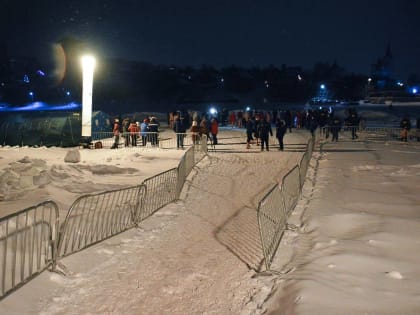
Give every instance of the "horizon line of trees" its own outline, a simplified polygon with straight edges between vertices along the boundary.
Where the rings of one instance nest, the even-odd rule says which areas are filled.
[[[271,66],[265,67],[242,67],[234,65],[217,69],[210,65],[177,67],[172,65],[155,65],[145,62],[115,58],[102,61],[94,76],[93,102],[98,109],[109,110],[121,105],[131,110],[140,104],[152,108],[172,104],[190,104],[216,102],[246,102],[257,105],[265,103],[286,102],[304,102],[319,95],[321,83],[327,88],[322,91],[326,98],[344,100],[357,100],[365,98],[368,91],[367,80],[368,76],[349,72],[335,62],[331,64],[324,62],[315,63],[312,69],[306,71],[300,67],[289,67],[284,64],[280,67]],[[48,102],[81,101],[82,78],[79,57],[86,48],[82,42],[67,38],[61,44],[66,56],[65,64],[55,65],[47,70],[34,58],[15,59],[6,57],[0,58],[0,102],[16,105],[21,105],[36,100]],[[375,86],[372,81],[369,87]]]

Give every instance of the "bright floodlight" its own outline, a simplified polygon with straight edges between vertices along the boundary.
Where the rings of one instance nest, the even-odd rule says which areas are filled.
[[[217,110],[213,107],[209,109],[210,114],[214,115],[217,114]]]
[[[320,87],[322,90],[325,89],[325,85],[323,84],[321,84]]]
[[[95,65],[95,58],[91,56],[83,56],[81,60],[82,64],[83,78],[82,105],[82,137],[91,137],[91,130],[92,108],[92,98],[93,80],[93,76]]]
[[[250,106],[246,107],[246,111],[250,111],[250,107],[248,107]]]

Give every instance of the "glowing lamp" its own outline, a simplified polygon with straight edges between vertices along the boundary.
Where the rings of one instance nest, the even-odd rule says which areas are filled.
[[[92,97],[93,81],[93,77],[95,65],[95,58],[91,56],[83,56],[81,60],[82,65],[83,77],[82,103],[82,139],[91,138],[91,131],[92,109]]]
[[[217,110],[213,107],[209,109],[210,114],[214,115],[217,114]]]

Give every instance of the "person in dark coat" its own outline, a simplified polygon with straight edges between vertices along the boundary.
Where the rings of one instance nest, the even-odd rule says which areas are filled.
[[[333,116],[330,124],[330,128],[332,135],[332,141],[338,141],[338,138],[339,132],[341,129],[341,121],[337,116]]]
[[[185,125],[184,118],[182,117],[176,117],[174,122],[174,126],[173,129],[176,134],[177,140],[177,148],[180,149],[180,148],[183,149],[184,147],[184,139],[186,131],[186,127]]]
[[[269,135],[273,136],[273,134],[271,126],[266,120],[264,117],[260,120],[260,121],[257,132],[261,141],[261,151],[264,151],[264,145],[265,143],[266,150],[269,151]]]
[[[292,131],[293,119],[292,112],[290,110],[286,110],[284,118],[286,125],[289,130],[290,134]]]
[[[411,128],[411,124],[410,119],[406,116],[401,120],[400,124],[401,132],[401,141],[403,141],[407,142],[408,140],[408,133]]]
[[[252,134],[253,136],[254,128],[254,123],[251,117],[247,117],[246,123],[245,123],[247,139],[247,147],[245,148],[250,149],[251,147],[251,142],[253,139]]]
[[[130,120],[129,118],[125,118],[123,121],[122,126],[124,141],[125,148],[126,147],[128,147],[130,143],[130,137],[128,129],[130,124]]]
[[[158,144],[158,140],[159,124],[156,118],[154,117],[152,117],[147,127],[148,129],[148,133],[150,141],[152,146],[157,146]]]
[[[348,122],[350,129],[351,129],[352,139],[353,140],[358,138],[357,131],[360,120],[355,109],[351,109],[349,113]]]
[[[283,151],[284,150],[284,146],[283,139],[287,131],[287,126],[284,120],[277,119],[276,122],[276,138],[278,139],[279,145],[279,150]]]

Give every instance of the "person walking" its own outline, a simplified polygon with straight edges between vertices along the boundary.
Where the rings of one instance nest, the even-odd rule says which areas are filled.
[[[253,135],[252,137],[254,130],[254,123],[252,119],[248,116],[245,124],[247,139],[247,144],[246,148],[249,149],[251,148],[251,142],[253,139]]]
[[[354,140],[358,138],[358,136],[356,132],[359,124],[359,118],[355,109],[350,109],[350,114],[348,118],[348,122],[350,127],[352,136],[352,140]]]
[[[183,149],[184,147],[184,140],[186,129],[184,119],[185,118],[177,116],[175,119],[173,129],[176,134],[177,142],[177,149]]]
[[[196,120],[193,120],[192,125],[190,130],[192,134],[192,141],[194,145],[199,143],[200,138],[199,134],[200,132],[200,128]]]
[[[261,151],[264,151],[264,144],[265,146],[267,151],[269,151],[269,137],[270,135],[273,136],[273,134],[271,126],[266,120],[264,116],[260,121],[257,132],[261,141]]]
[[[283,138],[287,131],[287,126],[284,120],[279,120],[281,119],[277,118],[276,125],[276,138],[278,139],[279,145],[279,150],[283,151],[284,149],[284,145]]]
[[[338,139],[339,132],[341,129],[341,121],[335,114],[332,118],[330,128],[332,135],[332,139],[333,143],[335,140],[337,143]]]

